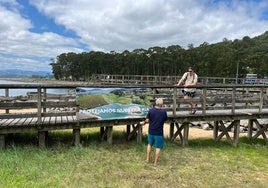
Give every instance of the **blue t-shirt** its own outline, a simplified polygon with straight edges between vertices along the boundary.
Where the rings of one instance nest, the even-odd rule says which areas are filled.
[[[166,110],[157,108],[153,107],[155,108],[150,109],[146,117],[147,118],[149,119],[149,126],[148,133],[152,135],[164,136],[163,135],[163,127],[164,123],[167,119],[167,114]]]

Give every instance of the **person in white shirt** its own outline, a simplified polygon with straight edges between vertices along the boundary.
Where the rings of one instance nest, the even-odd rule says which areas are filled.
[[[190,66],[188,69],[188,72],[185,72],[182,77],[178,82],[176,85],[178,86],[182,84],[184,81],[184,87],[186,87],[182,90],[184,97],[184,99],[194,98],[196,94],[196,88],[192,88],[194,86],[196,86],[198,78],[198,76]],[[191,114],[195,114],[197,109],[197,104],[195,104],[192,102],[190,102],[189,105],[191,109]],[[191,88],[189,88],[190,86]]]

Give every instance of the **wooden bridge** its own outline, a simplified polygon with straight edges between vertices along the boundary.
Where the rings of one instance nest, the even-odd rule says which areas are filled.
[[[188,145],[189,127],[196,122],[205,121],[213,122],[213,137],[216,142],[225,137],[227,141],[236,146],[239,142],[240,124],[240,120],[248,120],[248,137],[253,138],[261,137],[267,142],[267,133],[268,123],[260,123],[260,119],[268,119],[268,86],[264,85],[252,85],[254,86],[242,85],[218,84],[197,86],[197,95],[192,101],[198,104],[198,111],[193,115],[189,115],[188,103],[191,101],[183,99],[181,92],[182,87],[175,87],[171,85],[133,85],[94,85],[91,84],[82,86],[91,87],[98,87],[105,88],[109,87],[151,88],[152,92],[150,95],[152,99],[160,97],[164,99],[164,107],[168,112],[168,122],[170,126],[169,138],[172,140],[180,140],[183,147]],[[75,90],[79,85],[24,84],[16,85],[9,85],[1,84],[0,89],[5,90],[5,96],[0,97],[0,135],[0,147],[5,147],[5,139],[8,134],[28,132],[37,132],[39,140],[39,145],[43,148],[46,144],[46,139],[48,132],[54,130],[73,129],[73,141],[75,145],[80,144],[80,133],[82,128],[99,127],[102,140],[107,139],[108,143],[112,143],[113,126],[127,126],[127,135],[129,139],[133,136],[137,136],[137,141],[141,143],[142,135],[142,127],[139,123],[143,118],[120,119],[108,120],[78,120],[76,114],[79,108],[76,103],[76,97]],[[19,89],[31,89],[36,91],[24,96],[9,96],[10,90],[17,90]],[[51,89],[67,89],[71,92],[68,94],[51,94],[47,91]]]

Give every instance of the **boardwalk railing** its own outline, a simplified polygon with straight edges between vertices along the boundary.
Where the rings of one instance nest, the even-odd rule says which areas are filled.
[[[248,136],[254,138],[261,136],[268,142],[266,134],[268,122],[264,123],[260,123],[257,119],[264,119],[268,118],[268,86],[264,85],[255,85],[251,86],[245,85],[210,85],[196,87],[196,96],[192,101],[197,104],[198,111],[193,115],[189,114],[188,100],[184,100],[181,92],[182,87],[175,87],[171,85],[151,86],[147,85],[139,86],[125,86],[123,87],[151,88],[152,92],[150,96],[153,105],[154,99],[160,97],[164,99],[164,107],[168,112],[168,122],[170,125],[170,139],[176,140],[179,135],[181,141],[184,146],[188,144],[189,127],[192,122],[205,121],[210,121],[214,122],[214,139],[218,142],[224,135],[231,144],[237,145],[238,141],[240,120],[249,120],[248,126],[249,128]],[[106,137],[108,142],[112,143],[112,126],[118,126],[127,125],[127,136],[136,135],[135,131],[138,132],[137,141],[141,141],[142,126],[138,124],[143,118],[120,119],[108,120],[77,120],[76,113],[79,109],[76,103],[76,97],[75,90],[78,85],[51,85],[37,84],[7,85],[1,84],[0,91],[4,91],[4,95],[0,97],[0,146],[4,148],[5,142],[5,136],[12,133],[33,132],[37,132],[39,137],[39,146],[45,146],[46,133],[51,130],[68,129],[73,129],[74,140],[74,144],[80,144],[80,132],[82,128],[95,127],[100,127],[102,138]],[[14,96],[9,95],[11,92],[18,89],[31,90],[24,95]],[[48,92],[53,89],[69,91],[64,94],[52,94]],[[121,87],[117,85],[89,85],[88,87],[100,87],[104,88],[111,87]],[[231,129],[235,129],[233,140],[229,134]],[[232,122],[226,126],[225,121]],[[253,127],[258,130],[254,132]]]
[[[101,83],[104,85],[110,84],[119,85],[131,84],[142,85],[167,85],[165,84],[171,85],[177,83],[181,76],[165,76],[143,75],[120,75],[112,74],[114,75],[106,74],[93,74],[91,77],[91,82],[96,83]],[[214,77],[199,77],[198,80],[199,83],[204,85],[219,84],[245,84],[246,82],[246,78],[236,78]],[[268,85],[268,83],[267,79],[255,79],[254,83],[256,84],[263,85]]]
[[[35,131],[38,132],[39,140],[39,145],[44,147],[45,143],[45,139],[44,139],[46,131],[51,130],[68,128],[70,126],[74,126],[77,124],[76,117],[76,113],[77,109],[75,96],[75,87],[41,85],[25,84],[19,85],[1,85],[0,87],[1,91],[4,91],[4,96],[0,96],[0,139],[0,143],[3,147],[5,139],[4,136],[11,133],[18,133]],[[72,91],[72,94],[68,92],[64,94],[55,94],[47,93],[47,90],[52,90],[58,89],[58,91],[63,90],[68,91],[66,90]],[[25,94],[16,96],[11,95],[10,93],[21,93],[22,89]]]

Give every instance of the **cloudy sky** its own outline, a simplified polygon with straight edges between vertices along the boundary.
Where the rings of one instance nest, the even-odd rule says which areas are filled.
[[[0,64],[2,70],[7,69],[14,68],[26,70],[38,70],[51,71],[50,63],[52,59],[63,53],[73,52],[78,53],[92,51],[99,51],[108,52],[112,51],[121,52],[125,50],[131,51],[138,48],[148,49],[150,47],[157,46],[166,47],[172,45],[179,45],[186,49],[188,44],[192,44],[196,47],[204,42],[213,43],[219,42],[226,38],[230,40],[237,39],[241,39],[245,36],[254,37],[268,31],[268,0],[0,0]]]

